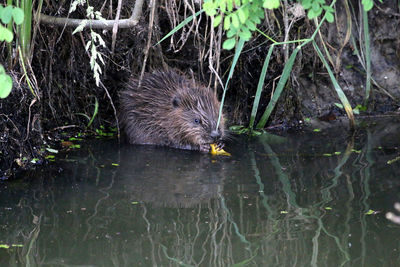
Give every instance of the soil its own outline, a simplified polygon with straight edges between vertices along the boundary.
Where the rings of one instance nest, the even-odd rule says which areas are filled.
[[[104,58],[101,77],[102,85],[96,86],[85,45],[90,38],[90,30],[72,35],[74,28],[34,23],[33,53],[28,74],[38,97],[34,97],[27,85],[23,72],[15,58],[10,65],[5,44],[1,46],[0,61],[12,75],[14,83],[13,91],[8,98],[0,100],[0,180],[15,176],[18,170],[29,169],[46,162],[47,148],[60,147],[66,136],[75,136],[79,133],[101,135],[106,127],[113,128],[119,126],[115,116],[118,109],[118,92],[123,89],[130,76],[139,77],[145,62],[145,71],[170,67],[183,71],[203,83],[214,88],[221,96],[222,90],[214,72],[210,71],[211,66],[218,72],[222,81],[226,81],[234,51],[221,51],[218,31],[210,42],[210,19],[203,13],[194,21],[157,46],[157,41],[192,13],[191,9],[200,10],[197,1],[190,1],[194,6],[187,6],[186,1],[165,0],[157,4],[153,18],[150,6],[145,3],[139,23],[134,28],[117,30],[115,50],[111,52],[112,30],[97,31],[105,41],[106,48],[98,47]],[[334,104],[340,102],[327,74],[313,48],[309,45],[299,53],[289,81],[267,124],[267,129],[288,130],[302,128],[305,117],[328,122],[346,114]],[[381,2],[375,0],[375,7],[368,14],[371,44],[371,55],[373,83],[368,108],[362,115],[398,114],[400,106],[400,86],[398,80],[400,76],[400,19],[398,1],[390,0]],[[321,39],[331,54],[332,66],[340,85],[353,107],[364,103],[366,77],[363,59],[362,21],[358,1],[349,1],[351,13],[351,38],[346,41],[348,17],[342,0],[337,2],[335,23],[324,25],[316,42],[323,48]],[[246,43],[229,86],[225,107],[229,125],[248,125],[251,110],[262,66],[271,43],[262,36],[254,33],[252,40]],[[294,50],[295,44],[285,48],[281,46],[275,49],[268,70],[258,111],[256,122],[268,104],[289,53]],[[259,28],[279,41],[284,40],[283,10],[288,10],[294,6],[266,12],[267,18]],[[309,37],[315,29],[313,22],[304,17],[296,17],[291,12],[288,19],[293,22],[288,37],[289,41]],[[63,17],[68,17],[68,7],[53,1],[43,3],[42,14]],[[105,19],[114,19],[116,6],[111,11],[109,6],[96,3],[94,10],[101,10]],[[121,18],[129,18],[134,1],[124,1]],[[78,7],[77,11],[71,14],[70,18],[85,18],[86,8]],[[146,56],[147,39],[150,34],[152,39]],[[151,17],[155,21],[150,33],[148,25]],[[94,116],[93,123],[88,127],[89,120]],[[99,105],[96,112],[96,101]]]

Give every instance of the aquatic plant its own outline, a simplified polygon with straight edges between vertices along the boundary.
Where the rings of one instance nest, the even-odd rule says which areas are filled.
[[[334,8],[335,0],[328,6],[324,0],[304,0],[299,1],[304,9],[307,10],[307,17],[315,20],[318,16],[323,15],[322,19],[317,25],[316,29],[310,38],[299,40],[279,42],[261,32],[269,40],[273,42],[265,59],[262,70],[260,75],[249,123],[248,132],[253,132],[253,129],[266,73],[274,47],[278,45],[287,45],[293,43],[301,43],[294,50],[286,62],[282,72],[281,77],[269,103],[255,129],[263,129],[265,126],[290,76],[297,54],[302,47],[311,42],[315,50],[329,74],[331,81],[346,112],[350,122],[350,128],[353,129],[355,124],[353,111],[347,98],[335,77],[327,61],[315,41],[316,36],[324,20],[330,22],[334,22]],[[223,21],[227,39],[224,41],[223,48],[229,50],[236,46],[244,46],[239,41],[246,41],[250,40],[253,31],[257,31],[257,26],[264,17],[264,13],[263,8],[274,9],[280,7],[280,1],[271,0],[257,1],[249,1],[209,0],[204,3],[203,7],[207,14],[214,17],[213,27],[217,27]],[[367,77],[366,78],[366,91],[365,102],[368,102],[370,91],[371,72],[367,13],[365,13],[373,7],[373,0],[363,0],[362,4],[364,8],[363,14]],[[329,53],[324,45],[326,56],[330,58]],[[241,51],[235,50],[235,58]],[[226,91],[226,85],[224,91],[224,96]],[[231,69],[236,65],[232,64]]]

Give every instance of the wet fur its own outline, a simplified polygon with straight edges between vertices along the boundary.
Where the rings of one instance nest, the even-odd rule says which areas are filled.
[[[130,143],[135,144],[147,144],[169,146],[177,148],[195,150],[209,150],[208,144],[218,141],[211,136],[211,132],[216,129],[220,104],[214,92],[207,88],[198,84],[173,70],[167,71],[157,71],[145,74],[140,87],[138,89],[138,79],[131,79],[126,89],[120,93],[120,120],[126,134]],[[220,139],[224,138],[224,118],[222,116],[219,128]]]

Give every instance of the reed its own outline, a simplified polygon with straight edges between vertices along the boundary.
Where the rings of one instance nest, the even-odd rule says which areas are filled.
[[[245,42],[245,40],[240,38],[236,46],[235,51],[234,57],[230,69],[227,80],[224,86],[223,93],[221,100],[221,103],[219,111],[219,115],[216,128],[217,130],[221,119],[222,114],[223,104],[225,100],[226,92],[227,92],[228,84],[233,75],[234,70],[242,50]]]
[[[30,49],[31,42],[32,26],[32,0],[21,0],[20,5],[20,7],[24,13],[24,21],[20,26],[19,38],[21,47],[22,55],[23,58],[26,63],[30,63],[31,56]]]
[[[264,62],[263,66],[258,83],[255,97],[250,117],[249,128],[251,131],[253,128],[258,108],[261,95],[263,86],[264,84],[266,74],[270,60],[273,51],[272,46],[271,47],[268,52],[267,56]]]
[[[303,43],[295,48],[285,65],[276,89],[269,103],[255,129],[260,129],[264,128],[276,104],[279,99],[289,77],[298,53],[302,47],[311,42],[312,42],[316,51],[328,73],[332,83],[338,96],[344,107],[349,120],[350,129],[354,129],[355,124],[354,115],[350,104],[345,94],[336,79],[328,63],[316,44],[315,42],[315,38],[322,24],[326,19],[327,15],[331,12],[326,12],[324,16],[311,37],[309,39],[292,41],[290,42],[275,43],[271,46],[263,66],[267,65],[270,58],[270,53],[272,53],[272,49],[277,45],[286,44],[294,42],[301,42]],[[260,76],[255,99],[253,103],[253,108],[249,125],[249,129],[252,130],[260,98],[262,88],[265,78],[264,67]],[[334,5],[336,1],[333,1],[330,7]]]
[[[355,126],[355,121],[353,111],[351,106],[346,96],[341,88],[332,71],[328,63],[320,50],[315,42],[316,41],[313,41],[313,45],[324,66],[328,72],[329,76],[337,94],[344,108],[349,119],[350,127],[353,130]]]
[[[171,36],[182,28],[187,24],[192,21],[194,17],[196,17],[205,11],[202,8],[201,10],[195,13],[195,14],[188,17],[180,23],[173,29],[167,34],[158,42],[153,46],[155,46],[159,44]]]
[[[266,109],[256,127],[257,129],[261,129],[265,127],[267,121],[275,106],[279,99],[289,77],[295,61],[298,52],[301,48],[301,46],[297,46],[289,58],[284,67],[281,77],[279,81],[276,89]]]
[[[371,83],[371,71],[370,42],[369,32],[368,17],[367,11],[364,9],[362,14],[363,18],[363,32],[364,36],[365,52],[366,79],[365,98],[364,106],[367,106],[370,97]]]

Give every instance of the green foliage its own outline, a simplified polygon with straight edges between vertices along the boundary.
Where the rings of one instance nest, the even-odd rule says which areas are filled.
[[[9,29],[2,25],[4,24],[9,24],[13,22],[18,25],[22,23],[24,19],[24,12],[20,8],[9,5],[4,7],[0,4],[0,42],[4,41],[8,43],[12,42],[13,38],[13,32]],[[12,89],[12,80],[10,76],[5,72],[4,66],[0,64],[0,98],[6,98],[10,93]]]
[[[252,32],[256,30],[256,25],[259,24],[264,17],[264,8],[270,8],[270,9],[279,7],[279,0],[244,0],[240,1],[228,0],[205,0],[203,6],[203,8],[208,16],[215,16],[213,26],[216,27],[222,23],[228,39],[224,41],[223,48],[229,50],[235,47],[236,43],[239,38],[246,41],[251,40]]]
[[[91,38],[86,44],[85,49],[89,52],[90,56],[90,66],[97,86],[99,86],[100,80],[100,75],[102,74],[102,70],[99,61],[104,65],[104,60],[102,54],[98,50],[99,47],[106,47],[105,43],[100,34],[96,33],[90,26],[90,34]],[[88,6],[86,10],[86,16],[89,20],[83,20],[73,32],[73,34],[80,32],[86,27],[89,21],[95,19],[100,20],[104,20],[99,11],[94,11],[93,7],[89,5],[89,3],[84,0],[75,0],[71,5],[69,13],[75,12],[77,5],[83,5],[87,4]]]
[[[374,4],[373,0],[362,0],[362,4],[365,11],[368,11],[372,9]],[[382,4],[382,0],[378,0],[381,2]]]
[[[29,64],[28,62],[30,62],[31,58],[31,45],[32,27],[33,17],[32,0],[21,0],[19,4],[21,8],[25,15],[24,22],[20,27],[19,32],[19,42],[21,47],[21,51],[22,59]],[[41,9],[38,6],[39,10]],[[27,75],[27,73],[24,74]]]
[[[280,5],[280,0],[244,0],[240,1],[228,0],[205,0],[203,6],[203,8],[208,15],[214,17],[213,27],[216,27],[222,23],[227,37],[223,44],[224,49],[229,50],[235,47],[236,43],[239,38],[245,41],[251,40],[252,32],[256,31],[257,26],[264,18],[264,9],[277,9]],[[321,15],[324,10],[326,19],[329,23],[334,21],[334,9],[325,3],[325,0],[299,0],[305,9],[308,10],[308,18],[312,19]]]
[[[214,17],[213,26],[216,27],[223,23],[223,27],[226,32],[226,39],[223,44],[223,48],[227,50],[234,48],[239,38],[247,41],[251,39],[252,34],[256,29],[257,25],[260,24],[262,19],[264,19],[264,9],[277,9],[280,5],[280,0],[204,0],[203,9],[208,16]],[[331,5],[324,0],[297,0],[307,12],[307,18],[312,19],[317,18],[325,12],[325,19],[331,23],[334,21],[334,10]],[[373,0],[361,0],[365,11],[370,10],[373,6]]]
[[[10,94],[12,87],[12,80],[10,76],[5,73],[5,71],[4,67],[0,64],[0,98],[5,98]]]
[[[302,7],[306,10],[308,10],[307,15],[308,18],[311,19],[315,18],[321,15],[324,9],[326,12],[326,20],[330,23],[334,21],[334,9],[325,3],[325,0],[301,0]]]

